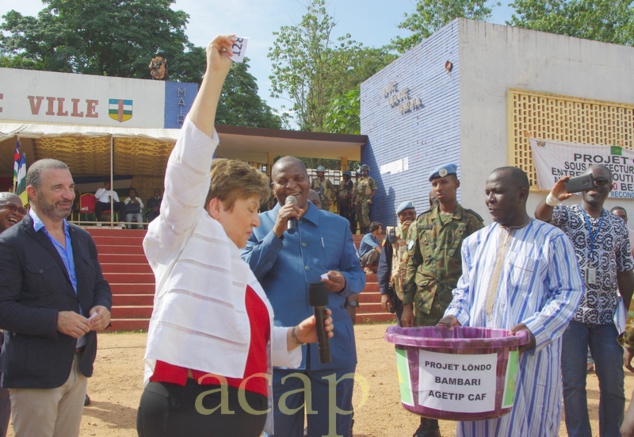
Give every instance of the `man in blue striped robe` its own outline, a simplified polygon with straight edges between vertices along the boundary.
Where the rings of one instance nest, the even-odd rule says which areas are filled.
[[[519,371],[515,401],[511,412],[499,418],[457,422],[457,436],[557,437],[560,425],[562,397],[560,368],[561,336],[578,306],[584,292],[583,281],[573,248],[567,236],[558,228],[529,217],[526,212],[526,203],[529,192],[528,178],[522,170],[514,167],[502,167],[493,171],[486,181],[485,201],[494,223],[468,237],[462,245],[462,275],[453,294],[453,299],[440,323],[449,326],[474,326],[507,329],[514,333],[524,329],[528,331],[530,343],[520,348]]]

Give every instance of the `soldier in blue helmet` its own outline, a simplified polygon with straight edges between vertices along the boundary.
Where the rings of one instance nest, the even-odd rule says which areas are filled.
[[[484,226],[482,219],[478,214],[461,206],[457,200],[457,191],[460,185],[457,175],[457,165],[450,163],[439,166],[429,176],[433,192],[438,200],[438,205],[422,213],[410,227],[408,242],[408,259],[403,291],[403,310],[401,320],[403,327],[418,326],[433,326],[439,322],[452,299],[452,291],[456,286],[462,272],[461,246],[464,239]],[[414,437],[439,437],[440,433],[437,420],[422,417],[420,425]]]

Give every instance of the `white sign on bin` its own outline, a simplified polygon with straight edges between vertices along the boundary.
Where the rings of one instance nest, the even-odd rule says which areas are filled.
[[[419,350],[419,404],[425,407],[448,412],[478,413],[492,411],[495,407],[497,353],[476,355],[452,354],[439,353],[426,350]]]

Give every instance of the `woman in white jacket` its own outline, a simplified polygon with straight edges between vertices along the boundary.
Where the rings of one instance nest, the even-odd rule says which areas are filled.
[[[259,225],[258,211],[261,203],[269,194],[267,178],[244,162],[222,159],[211,160],[219,139],[214,129],[215,114],[223,83],[231,65],[230,54],[234,36],[218,36],[207,46],[207,67],[200,90],[184,123],[180,137],[168,161],[165,180],[165,191],[160,216],[150,223],[144,242],[145,253],[155,274],[156,284],[154,307],[149,329],[145,359],[145,387],[138,410],[137,429],[141,437],[161,436],[259,436],[264,428],[270,431],[271,391],[269,383],[272,366],[297,367],[301,361],[301,344],[316,341],[315,320],[312,316],[293,328],[273,326],[273,312],[262,288],[240,254],[253,228]],[[332,337],[332,320],[328,317],[324,324]]]

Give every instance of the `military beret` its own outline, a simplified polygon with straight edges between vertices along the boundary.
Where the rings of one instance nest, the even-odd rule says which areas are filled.
[[[457,165],[452,163],[442,165],[437,168],[431,173],[429,177],[429,181],[439,178],[447,176],[452,174],[455,175],[457,174]]]
[[[410,201],[404,201],[406,202],[402,202],[398,207],[396,211],[397,215],[404,211],[405,210],[409,209],[413,209],[415,208],[412,202]]]

